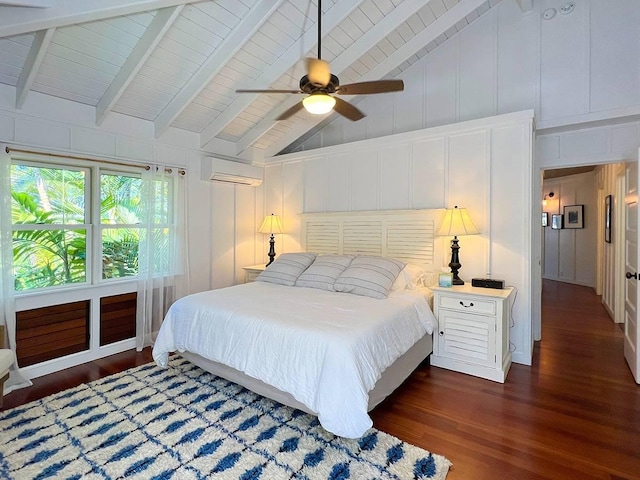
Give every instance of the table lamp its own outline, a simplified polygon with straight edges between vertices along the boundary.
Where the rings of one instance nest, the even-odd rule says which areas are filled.
[[[275,248],[275,242],[274,233],[282,233],[282,226],[281,221],[279,216],[272,213],[271,215],[266,215],[258,231],[260,233],[270,234],[270,249],[268,253],[270,260],[268,264],[266,264],[267,268],[273,262],[276,255]]]
[[[458,272],[462,265],[459,260],[459,246],[457,236],[478,234],[479,232],[474,225],[468,213],[465,208],[459,208],[457,207],[446,209],[446,214],[437,232],[437,235],[444,236],[455,236],[451,241],[451,260],[449,264],[453,278],[452,285],[464,285],[464,281],[458,276]]]

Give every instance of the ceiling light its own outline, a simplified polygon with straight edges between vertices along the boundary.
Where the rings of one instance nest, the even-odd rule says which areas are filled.
[[[325,93],[312,93],[312,94],[303,99],[302,103],[307,111],[312,114],[326,114],[332,110],[336,102],[335,98]]]

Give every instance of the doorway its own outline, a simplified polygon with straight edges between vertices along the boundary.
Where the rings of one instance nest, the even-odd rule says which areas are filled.
[[[602,304],[612,321],[618,323],[624,322],[625,257],[624,253],[625,225],[624,203],[625,195],[625,163],[607,163],[595,165],[582,166],[578,169],[549,169],[542,171],[541,203],[547,200],[541,211],[548,212],[548,226],[542,227],[541,244],[541,283],[556,281],[592,288],[600,297]],[[585,219],[585,228],[568,231],[563,228],[554,230],[550,227],[552,215],[564,215],[566,206],[584,205]],[[605,232],[607,199],[611,202],[610,235]],[[540,338],[544,319],[544,309],[541,310]]]

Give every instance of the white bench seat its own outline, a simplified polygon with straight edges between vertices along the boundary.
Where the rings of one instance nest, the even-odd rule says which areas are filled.
[[[9,378],[9,369],[15,360],[15,355],[13,351],[8,349],[0,349],[0,408],[2,407],[3,397],[3,390],[5,381]]]

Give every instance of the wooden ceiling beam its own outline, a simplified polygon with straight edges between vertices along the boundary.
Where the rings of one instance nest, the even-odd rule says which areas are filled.
[[[55,32],[55,28],[51,28],[46,30],[42,30],[37,33],[31,47],[24,64],[19,78],[16,85],[16,109],[21,109],[35,79],[41,64],[46,54],[48,47]]]
[[[191,3],[194,0],[67,0],[56,2],[50,8],[25,8],[18,6],[2,7],[2,15],[0,15],[0,37],[5,37],[76,24],[96,21],[112,17],[128,15]]]
[[[189,80],[160,113],[154,123],[155,134],[156,138],[162,135],[170,125],[188,106],[197,95],[201,92],[263,24],[285,0],[270,1],[266,2],[259,2],[245,15],[241,21],[206,60]]]
[[[251,89],[260,89],[267,88],[297,63],[300,59],[300,52],[307,52],[317,45],[317,22],[314,23],[300,38],[290,46],[277,62],[268,68],[250,85],[243,85],[242,88]],[[207,126],[201,134],[201,146],[204,146],[213,139],[261,94],[250,94],[246,93],[240,95],[212,122]],[[323,37],[338,25],[357,7],[365,0],[342,0],[337,2],[322,16]]]
[[[167,31],[179,16],[185,5],[178,6],[165,8],[158,11],[151,23],[137,43],[118,73],[103,95],[96,107],[96,124],[100,125],[118,101],[127,88],[164,36]]]
[[[0,6],[15,6],[24,7],[47,8],[53,6],[55,0],[0,0]]]

